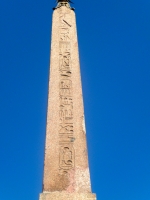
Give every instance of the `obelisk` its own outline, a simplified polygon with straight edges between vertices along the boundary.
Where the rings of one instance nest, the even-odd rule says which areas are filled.
[[[96,200],[96,195],[91,193],[91,187],[88,163],[86,140],[86,132],[85,128],[83,104],[82,91],[80,73],[80,68],[78,50],[78,46],[75,15],[74,9],[70,7],[69,0],[58,0],[58,4],[53,13],[52,29],[51,52],[50,65],[49,88],[48,101],[46,134],[45,155],[44,168],[43,189],[43,193],[40,194],[40,200]]]

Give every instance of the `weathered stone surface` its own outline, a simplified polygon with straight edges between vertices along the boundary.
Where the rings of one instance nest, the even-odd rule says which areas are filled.
[[[95,194],[87,193],[71,193],[71,194],[63,192],[52,192],[50,193],[44,193],[40,194],[40,200],[96,200],[96,196]]]
[[[47,120],[46,135],[45,154],[44,169],[43,192],[40,196],[40,200],[84,200],[88,199],[95,200],[95,195],[91,194],[91,188],[87,154],[86,137],[84,118],[82,91],[80,73],[77,36],[75,14],[69,7],[62,6],[54,10],[53,15],[51,48],[50,69],[48,103]]]

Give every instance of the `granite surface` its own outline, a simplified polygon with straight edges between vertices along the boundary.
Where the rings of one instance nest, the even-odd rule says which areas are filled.
[[[91,187],[88,162],[86,139],[86,134],[84,118],[84,113],[82,91],[78,47],[75,13],[73,10],[65,6],[62,6],[54,10],[53,14],[52,33],[51,47],[50,68],[48,102],[47,115],[46,137],[45,152],[44,171],[43,188],[43,192],[40,196],[40,200],[51,200],[55,199],[60,200],[67,200],[74,199],[79,200],[88,199],[95,200],[95,195],[91,193]]]

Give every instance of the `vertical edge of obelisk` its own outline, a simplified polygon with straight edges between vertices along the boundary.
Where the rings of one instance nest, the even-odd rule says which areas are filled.
[[[78,42],[77,33],[76,20],[76,16],[74,12],[72,12],[73,23],[72,26],[73,26],[72,33],[72,58],[73,78],[73,89],[75,93],[74,94],[74,122],[76,137],[75,143],[76,153],[76,163],[75,176],[77,188],[76,186],[76,192],[91,192],[91,187],[89,170],[88,159],[87,151],[86,134],[85,126],[84,111],[83,101],[82,88],[81,79],[80,68],[79,53]],[[81,180],[80,176],[81,177],[83,178]]]
[[[58,33],[58,27],[59,19],[57,10],[54,10],[53,14],[52,23],[51,44],[50,66],[49,83],[48,105],[47,114],[46,136],[45,149],[44,171],[43,188],[44,191],[49,191],[53,184],[56,180],[54,175],[57,173],[55,168],[56,164],[58,167],[58,159],[55,158],[60,156],[59,155],[58,145],[55,144],[56,141],[58,141],[58,133],[57,135],[59,123],[58,125],[59,112],[58,107],[59,109],[59,90],[58,92],[59,84],[59,77],[58,73],[59,65],[59,50]]]

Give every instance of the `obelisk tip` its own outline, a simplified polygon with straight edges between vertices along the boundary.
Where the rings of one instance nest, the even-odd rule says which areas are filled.
[[[53,9],[56,9],[62,6],[65,6],[69,8],[74,10],[74,8],[71,8],[70,3],[74,3],[72,1],[68,0],[56,0],[57,3],[57,7]]]

